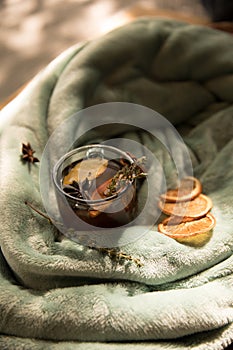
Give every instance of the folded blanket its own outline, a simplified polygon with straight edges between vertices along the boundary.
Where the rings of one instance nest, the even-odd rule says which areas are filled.
[[[140,19],[91,42],[71,48],[61,55],[36,77],[18,97],[1,111],[0,122],[1,140],[1,209],[0,213],[1,227],[0,244],[1,248],[0,305],[1,314],[0,329],[0,345],[1,349],[171,349],[224,349],[233,341],[233,280],[232,276],[233,264],[233,156],[233,40],[230,35],[206,28],[168,20]],[[82,109],[99,103],[120,101],[134,103],[146,106],[162,114],[180,131],[190,152],[195,176],[201,179],[204,192],[212,199],[214,206],[212,211],[217,223],[210,240],[202,246],[198,247],[182,244],[157,232],[156,225],[139,239],[122,247],[123,252],[140,259],[142,267],[129,260],[114,260],[109,255],[76,243],[63,236],[59,236],[56,227],[24,204],[27,200],[43,212],[39,181],[40,162],[29,167],[20,161],[21,143],[30,142],[40,160],[49,136],[64,121]],[[136,141],[138,137],[159,157],[158,147],[146,133],[139,135],[134,130],[125,129],[124,136],[130,134]],[[111,136],[119,136],[118,130],[111,130]],[[96,134],[87,142],[99,140]]]

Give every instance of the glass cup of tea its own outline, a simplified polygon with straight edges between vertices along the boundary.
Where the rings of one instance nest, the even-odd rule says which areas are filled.
[[[101,144],[95,144],[77,148],[64,155],[56,164],[53,170],[53,179],[59,210],[65,224],[69,227],[74,216],[79,219],[79,225],[80,229],[89,227],[110,228],[119,227],[129,223],[136,217],[137,213],[136,181],[132,171],[134,167],[135,160],[130,154],[112,146]]]

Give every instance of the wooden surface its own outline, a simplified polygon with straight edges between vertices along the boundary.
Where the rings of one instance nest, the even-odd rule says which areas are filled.
[[[24,89],[27,84],[25,84],[18,89],[5,100],[1,103],[0,104],[0,110],[4,107],[11,101]]]
[[[117,27],[117,26],[125,24],[137,18],[146,16],[149,17],[167,18],[174,19],[182,21],[193,24],[201,25],[205,25],[216,29],[231,33],[233,34],[233,22],[218,22],[214,23],[209,21],[208,18],[188,15],[183,13],[170,10],[156,9],[147,8],[139,5],[137,5],[129,8],[128,10],[121,12],[108,22],[113,24],[107,28],[107,31],[111,30]],[[0,103],[0,110],[5,106],[19,94],[24,88],[28,84],[24,84],[6,99]]]

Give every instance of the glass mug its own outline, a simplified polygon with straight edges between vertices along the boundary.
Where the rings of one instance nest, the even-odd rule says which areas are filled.
[[[83,227],[87,230],[87,227],[111,228],[118,227],[130,223],[137,215],[137,207],[136,182],[134,178],[127,181],[117,181],[122,170],[134,163],[133,158],[127,153],[115,147],[101,144],[95,144],[77,148],[64,155],[55,165],[53,171],[53,181],[60,213],[66,225],[70,226],[73,219],[70,210],[80,219],[79,222],[84,223]],[[80,230],[82,229],[82,224],[79,224]]]

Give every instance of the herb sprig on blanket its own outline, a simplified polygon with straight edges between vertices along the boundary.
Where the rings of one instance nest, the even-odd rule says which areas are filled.
[[[88,245],[88,242],[87,245],[88,248],[96,250],[102,254],[109,256],[112,259],[116,261],[123,261],[121,260],[131,261],[137,265],[138,267],[142,267],[143,265],[139,258],[136,258],[119,250],[115,248],[95,247],[97,246],[92,245]],[[44,213],[29,202],[27,201],[25,201],[25,205],[29,206],[35,212],[43,217],[48,220],[51,225],[52,223],[52,222],[49,216]]]

